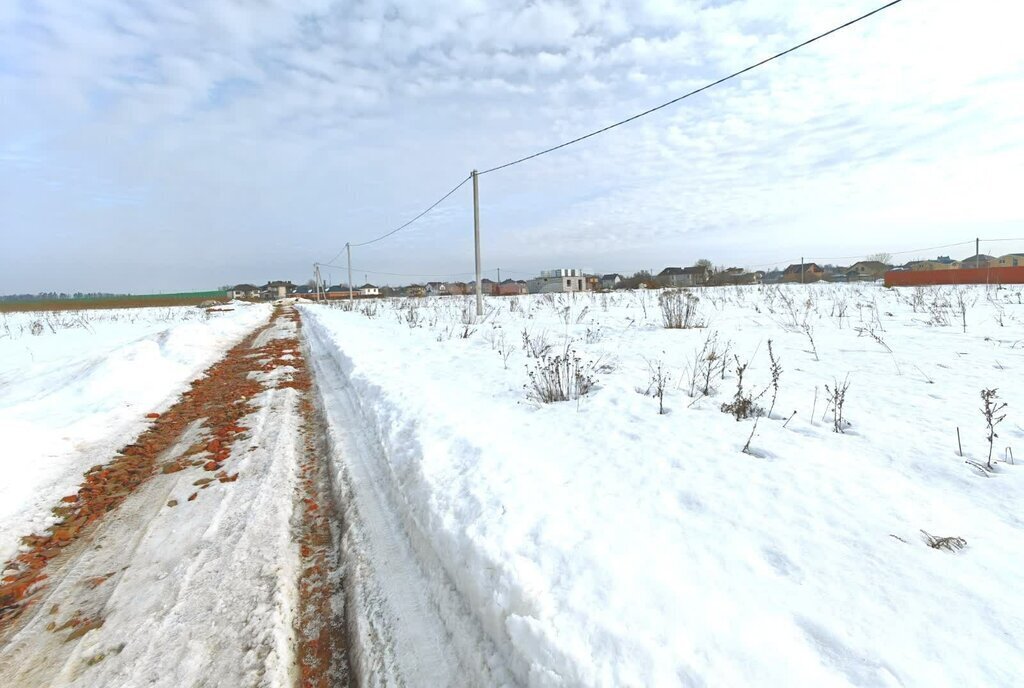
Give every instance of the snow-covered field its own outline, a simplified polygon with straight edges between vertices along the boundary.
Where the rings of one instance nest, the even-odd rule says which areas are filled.
[[[162,411],[207,367],[247,333],[269,317],[270,305],[235,303],[230,311],[210,312],[191,307],[95,310],[74,312],[32,312],[0,314],[0,437],[4,438],[0,458],[0,561],[6,561],[17,549],[20,536],[43,531],[53,520],[49,510],[64,495],[74,492],[88,467],[106,461],[147,426],[146,413]]]
[[[428,596],[444,609],[455,589],[493,657],[483,662],[523,684],[540,686],[761,685],[1016,685],[1024,672],[1024,600],[1018,568],[1024,560],[1024,466],[1003,463],[1008,446],[1024,461],[1024,311],[1021,288],[939,288],[896,290],[858,284],[708,289],[692,292],[700,328],[666,329],[657,291],[487,299],[484,319],[474,317],[471,298],[357,302],[355,312],[318,304],[302,306],[312,347],[336,359],[364,418],[383,450],[372,457],[391,506],[430,571]],[[539,362],[568,348],[594,383],[589,393],[573,401],[540,404],[528,391]],[[768,343],[781,368],[772,415],[740,421],[720,408],[737,397],[737,365],[747,364],[742,388],[762,410],[773,404]],[[980,390],[996,388],[1007,405],[987,470],[988,450]],[[967,541],[956,551],[929,547],[923,532]],[[841,424],[827,398],[848,380]],[[662,415],[652,379],[660,367],[666,377]],[[471,633],[462,620],[448,629],[455,641]]]

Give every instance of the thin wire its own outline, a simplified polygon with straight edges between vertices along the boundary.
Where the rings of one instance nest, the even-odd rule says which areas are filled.
[[[954,247],[973,244],[973,240],[949,244],[901,251],[891,252],[888,255],[902,255],[937,250]],[[864,258],[873,254],[859,254],[857,255],[822,257],[816,257],[817,260],[841,260],[859,258]]]
[[[427,214],[453,194],[472,178],[470,174],[454,187],[431,205],[410,220],[396,228],[374,239],[359,243],[349,244],[353,247],[360,247],[375,243],[396,233],[409,226]]]
[[[353,267],[351,271],[369,274],[390,276],[413,277],[454,277],[470,275],[475,275],[475,272],[453,273],[436,274],[426,273],[398,273],[379,271],[361,268]],[[319,265],[323,267],[330,267],[342,269],[347,269],[347,266],[333,264],[321,263]],[[483,272],[496,270],[496,268],[492,268]]]
[[[949,244],[893,252],[888,255],[901,255],[931,251],[973,244],[973,240]],[[857,255],[835,256],[828,257],[816,256],[804,256],[804,264],[814,261],[843,260],[865,258],[873,254],[855,254]],[[776,266],[785,263],[794,264],[799,264],[799,258],[795,258],[791,263],[789,259],[785,260],[766,263],[754,264],[745,264],[750,267]],[[1002,240],[981,240],[984,241],[1004,241]]]
[[[858,17],[765,59],[680,96],[642,112],[576,138],[515,160],[487,169],[479,173],[483,175],[509,167],[532,159],[574,144],[645,116],[674,104],[716,86],[777,59],[870,17],[903,1],[893,0],[886,4]]]
[[[351,248],[360,247],[372,244],[387,238],[411,225],[427,214],[452,195],[468,181],[471,179],[471,174],[461,181],[454,187],[440,198],[424,210],[408,221],[392,230],[378,237],[364,242],[356,243],[349,243],[347,246]],[[320,264],[323,265],[332,265],[346,248],[342,248],[330,261]]]

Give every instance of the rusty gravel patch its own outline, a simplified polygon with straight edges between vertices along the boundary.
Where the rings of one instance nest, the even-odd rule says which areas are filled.
[[[62,498],[52,511],[58,519],[45,533],[22,537],[23,550],[4,565],[0,586],[0,632],[9,626],[33,601],[45,584],[47,567],[66,547],[82,538],[91,525],[116,508],[137,488],[157,472],[171,473],[199,466],[209,477],[200,490],[214,481],[229,483],[238,479],[238,473],[229,473],[224,467],[231,457],[231,443],[248,429],[238,422],[255,409],[249,400],[266,388],[252,373],[270,370],[283,363],[284,350],[291,349],[299,356],[296,340],[273,339],[265,346],[253,349],[254,342],[279,316],[298,318],[277,308],[268,324],[254,331],[197,379],[172,407],[163,414],[145,414],[153,423],[134,442],[124,447],[107,463],[90,468],[76,493]],[[182,456],[163,465],[157,465],[159,458],[177,443],[185,429],[202,418],[208,438],[190,447]],[[187,501],[197,499],[197,491]]]
[[[336,591],[340,589],[338,550],[332,527],[339,523],[331,494],[329,471],[323,448],[317,444],[322,435],[317,430],[317,416],[310,396],[311,381],[298,340],[293,340],[294,358],[288,363],[296,369],[291,380],[281,385],[293,387],[301,393],[299,404],[303,421],[301,429],[303,455],[299,464],[299,478],[296,496],[296,511],[300,516],[295,536],[299,545],[300,563],[298,615],[296,621],[297,642],[296,655],[299,668],[298,683],[303,688],[323,688],[348,685],[349,677],[343,603]]]

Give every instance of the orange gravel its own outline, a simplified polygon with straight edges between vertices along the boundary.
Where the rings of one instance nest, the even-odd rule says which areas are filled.
[[[253,341],[269,324],[250,335],[212,366],[184,392],[178,402],[163,414],[145,414],[153,423],[134,442],[121,449],[109,462],[89,469],[76,493],[63,497],[52,511],[58,519],[45,533],[28,535],[22,538],[23,550],[4,566],[0,586],[0,632],[20,615],[45,584],[48,563],[60,555],[62,550],[91,531],[89,526],[119,506],[129,494],[159,470],[167,474],[200,465],[222,483],[235,481],[239,474],[230,474],[223,468],[230,457],[230,444],[247,429],[239,424],[240,419],[254,410],[248,400],[263,390],[261,383],[249,378],[249,373],[266,368],[260,361],[278,358],[282,340],[275,340],[261,349],[251,349]],[[176,444],[187,427],[203,417],[210,440],[190,447],[181,458],[157,467],[158,458]]]
[[[194,490],[184,501],[168,500],[167,507],[185,508],[214,482],[232,483],[240,476],[230,470],[233,444],[248,429],[240,421],[256,409],[251,400],[268,386],[255,375],[288,366],[294,370],[274,381],[273,387],[297,389],[303,425],[295,512],[303,517],[295,525],[294,537],[299,547],[298,612],[296,620],[298,682],[306,688],[347,685],[349,673],[346,651],[343,606],[337,594],[339,565],[335,531],[336,513],[330,489],[329,471],[318,444],[317,419],[310,392],[311,382],[298,338],[277,338],[258,348],[252,348],[256,339],[280,317],[302,325],[296,310],[278,308],[267,325],[255,331],[204,372],[166,413],[146,413],[151,426],[131,444],[121,449],[110,461],[87,470],[77,493],[63,497],[52,510],[59,520],[44,533],[22,537],[23,550],[4,566],[0,587],[0,634],[37,600],[46,584],[48,566],[71,544],[90,536],[96,522],[112,511],[151,476],[189,470],[195,471]],[[75,616],[61,626],[51,621],[50,631],[71,630],[68,641],[104,624],[104,619]],[[202,439],[172,460],[160,461],[180,440],[187,427],[204,418]],[[103,584],[112,573],[87,579],[84,584],[95,587]]]

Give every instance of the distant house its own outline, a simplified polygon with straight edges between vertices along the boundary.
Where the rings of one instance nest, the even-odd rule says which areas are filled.
[[[805,263],[801,264],[791,264],[784,270],[780,282],[812,282],[822,280],[826,274],[823,268],[814,263]]]
[[[656,276],[658,281],[662,286],[671,287],[688,287],[697,286],[705,284],[710,280],[711,272],[706,266],[702,265],[683,268],[677,267],[668,267],[664,269]]]
[[[300,285],[295,288],[293,294],[297,296],[302,296],[306,297],[311,296],[315,293],[315,288],[307,285]]]
[[[601,288],[610,290],[618,287],[622,283],[625,278],[621,275],[617,273],[609,273],[601,276],[600,281]]]
[[[428,282],[425,287],[426,294],[431,296],[446,295],[449,293],[446,283],[440,282]]]
[[[1018,253],[1014,253],[1012,254],[1007,254],[998,258],[989,261],[988,267],[996,268],[997,267],[1015,267],[1024,266],[1024,254]]]
[[[774,269],[762,273],[761,281],[765,284],[772,284],[780,282],[783,275],[783,271]]]
[[[872,281],[883,278],[885,274],[891,267],[879,261],[860,261],[850,266],[846,273],[847,281]]]
[[[338,285],[330,286],[326,289],[325,294],[328,299],[348,298],[350,292],[349,285]]]
[[[933,270],[956,269],[962,266],[958,261],[926,260],[908,262],[904,267],[908,270],[913,271],[928,271]]]
[[[475,293],[475,284],[471,285],[464,282],[454,281],[456,282],[449,282],[445,284],[445,293],[452,295],[466,295],[471,293]]]
[[[426,290],[425,286],[413,284],[408,286],[404,289],[404,295],[410,297],[421,297],[426,296]]]
[[[585,291],[587,287],[586,278],[581,270],[561,268],[552,270],[542,271],[539,276],[528,281],[527,286],[529,293],[549,293]]]
[[[367,283],[358,288],[359,295],[362,297],[366,297],[379,296],[381,292],[378,287]]]
[[[233,299],[259,298],[261,293],[260,287],[250,284],[238,284],[228,290],[228,296]]]
[[[272,299],[276,299],[285,298],[294,291],[295,285],[289,281],[270,281],[263,287],[262,294],[263,298]]]
[[[714,274],[707,284],[716,286],[737,285],[744,285],[759,284],[764,273],[748,272],[742,268],[732,267]]]
[[[964,269],[969,268],[983,268],[988,267],[989,262],[995,260],[994,256],[983,254],[976,254],[960,261],[960,268]]]
[[[834,282],[847,282],[847,274],[850,268],[841,266],[827,264],[821,267],[824,273],[823,279]]]
[[[506,279],[499,284],[494,285],[493,294],[498,296],[521,295],[528,293],[527,286],[525,281],[518,281],[510,279]]]

